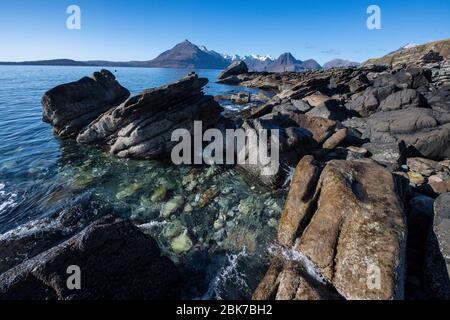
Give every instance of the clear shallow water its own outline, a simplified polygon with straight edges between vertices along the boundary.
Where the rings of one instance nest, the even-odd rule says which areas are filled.
[[[112,158],[109,154],[88,146],[80,146],[71,141],[62,141],[53,136],[51,126],[42,122],[40,100],[45,91],[57,85],[77,80],[100,69],[93,67],[0,66],[0,234],[29,221],[46,216],[63,206],[69,205],[76,195],[88,192],[93,193],[113,207],[116,212],[132,220],[157,239],[164,253],[179,264],[187,281],[185,292],[186,298],[208,298],[227,299],[248,298],[262,276],[268,261],[267,250],[272,241],[282,206],[284,194],[270,192],[255,185],[230,168],[203,167],[199,168],[176,166],[166,162],[137,161]],[[158,86],[177,80],[186,75],[190,70],[121,68],[108,68],[114,71],[119,82],[135,94],[147,88]],[[211,79],[205,90],[211,95],[226,94],[244,90],[240,88],[214,84],[219,70],[196,70],[199,75]],[[161,212],[165,212],[174,202],[180,207],[176,214],[168,218],[161,217]]]

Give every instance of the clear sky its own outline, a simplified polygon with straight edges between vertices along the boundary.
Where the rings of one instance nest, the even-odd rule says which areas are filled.
[[[370,0],[152,0],[69,0],[24,0],[4,1],[0,3],[0,61],[15,61],[64,58],[79,60],[101,59],[118,61],[149,60],[178,43],[186,39],[222,53],[237,54],[269,54],[276,57],[285,52],[290,52],[299,59],[313,58],[322,63],[335,58],[343,58],[361,62],[371,57],[384,55],[408,43],[423,43],[435,40],[450,38],[450,0]],[[380,5],[382,16],[382,30],[370,30],[366,27],[367,7],[372,4]],[[66,29],[67,7],[73,3],[81,8],[81,30],[70,30]]]

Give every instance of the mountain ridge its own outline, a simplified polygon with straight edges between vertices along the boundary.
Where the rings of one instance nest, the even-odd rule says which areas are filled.
[[[247,65],[250,71],[261,72],[300,72],[310,70],[318,70],[323,68],[315,59],[298,60],[289,52],[284,53],[276,59],[269,55],[264,55],[252,54],[243,56],[223,54],[207,49],[206,46],[198,46],[187,40],[177,44],[172,48],[165,51],[152,60],[142,61],[119,61],[97,60],[80,61],[69,59],[56,59],[18,62],[0,62],[0,65],[13,65],[68,66],[129,67],[157,68],[208,69],[224,69],[230,65],[233,61],[244,61]]]

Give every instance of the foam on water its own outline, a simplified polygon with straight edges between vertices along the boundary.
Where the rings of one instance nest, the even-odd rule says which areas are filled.
[[[149,230],[155,228],[161,228],[165,226],[168,222],[166,221],[151,221],[151,222],[137,226],[142,230]]]
[[[278,246],[274,245],[269,248],[269,252],[273,255],[277,255],[277,254],[281,253],[282,257],[287,261],[294,261],[300,264],[305,272],[312,278],[317,281],[323,284],[327,284],[326,280],[317,269],[313,262],[305,255],[295,249],[297,246],[297,241],[294,246],[289,250],[285,248]]]
[[[239,263],[243,258],[248,257],[247,247],[244,247],[239,253],[235,254],[227,254],[227,263],[221,268],[217,274],[213,279],[210,284],[207,293],[200,299],[204,300],[208,300],[212,299],[223,300],[222,296],[222,292],[227,284],[231,283],[235,285],[244,292],[249,292],[250,289],[246,281],[246,275],[239,271]]]
[[[14,208],[17,204],[16,202],[17,198],[17,194],[13,192],[11,193],[5,191],[5,184],[1,183],[0,184],[0,214],[4,211],[9,208]]]

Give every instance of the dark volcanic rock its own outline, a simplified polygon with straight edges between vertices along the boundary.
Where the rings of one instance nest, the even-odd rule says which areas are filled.
[[[306,113],[311,116],[314,116],[334,120],[342,121],[352,117],[353,116],[352,112],[347,109],[342,105],[340,101],[332,99],[325,101]]]
[[[91,195],[83,195],[75,200],[76,203],[48,217],[27,223],[19,227],[0,236],[0,274],[24,261],[33,257],[66,240],[98,218],[111,212],[109,207]]]
[[[106,70],[101,70],[100,72],[96,72],[90,77],[85,77],[76,82],[60,85],[46,92],[42,99],[43,111],[43,120],[51,124],[54,128],[55,133],[62,137],[74,137],[93,120],[109,109],[118,105],[127,99],[130,94],[128,90],[123,87],[115,80],[115,76],[110,72]]]
[[[92,224],[80,233],[63,243],[11,269],[0,276],[0,299],[7,300],[29,299],[34,300],[58,299],[62,300],[133,299],[179,299],[179,280],[177,270],[172,262],[166,258],[162,257],[157,244],[152,238],[144,234],[130,222],[108,216]],[[81,271],[81,290],[69,290],[66,282],[69,276],[66,269],[70,266],[79,266]]]
[[[450,124],[446,124],[440,126],[431,109],[417,108],[408,108],[399,110],[383,112],[379,112],[371,116],[367,122],[370,129],[370,138],[372,142],[393,143],[399,143],[404,142],[413,156],[414,154],[437,160],[450,157]]]
[[[402,109],[410,107],[415,108],[425,108],[428,106],[427,101],[423,95],[413,89],[406,89],[392,94],[382,101],[379,108],[383,111],[388,111]]]
[[[356,96],[353,100],[349,101],[346,105],[347,108],[356,112],[362,117],[366,117],[375,112],[376,112],[381,102],[399,89],[393,84],[380,87],[370,87]]]
[[[83,131],[79,135],[77,139],[78,143],[88,143],[109,146],[111,153],[123,158],[158,159],[170,156],[172,149],[177,143],[171,141],[172,131],[182,128],[193,132],[194,121],[202,121],[204,130],[216,124],[223,109],[217,103],[212,96],[204,95],[202,88],[207,84],[208,80],[204,78],[198,78],[197,74],[193,73],[174,83],[158,88],[146,90],[107,112],[93,122]]]
[[[235,61],[222,72],[219,74],[218,78],[219,80],[223,80],[231,76],[234,76],[248,72],[248,68],[245,62],[241,61]]]

